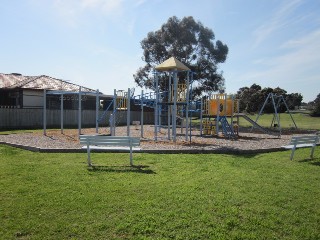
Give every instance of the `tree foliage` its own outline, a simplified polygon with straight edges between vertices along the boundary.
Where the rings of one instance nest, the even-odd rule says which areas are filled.
[[[292,110],[296,107],[300,106],[303,98],[300,93],[294,93],[288,94],[285,90],[278,87],[273,89],[271,88],[262,88],[258,84],[254,84],[250,87],[244,87],[239,89],[236,95],[236,98],[240,99],[239,107],[241,111],[252,113],[257,112],[261,109],[269,93],[272,93],[278,96],[282,95],[289,109]],[[273,113],[274,109],[273,105],[270,99],[267,103],[264,108],[264,113]],[[281,103],[278,109],[279,112],[284,112],[287,110],[285,105],[281,102]]]
[[[228,52],[228,47],[219,40],[214,42],[215,36],[212,30],[204,26],[199,21],[197,22],[191,17],[185,17],[181,20],[174,16],[168,19],[166,23],[162,25],[160,29],[154,32],[149,32],[146,38],[141,41],[141,46],[143,50],[143,59],[146,64],[138,69],[134,75],[134,79],[138,86],[144,86],[148,88],[152,88],[153,80],[153,73],[154,67],[160,64],[172,56],[175,57],[195,72],[194,79],[198,84],[194,87],[193,91],[195,95],[199,95],[203,92],[224,91],[224,79],[221,72],[218,71],[218,64],[225,62]],[[179,73],[179,81],[185,80],[185,75]],[[165,82],[160,80],[160,88],[165,89]]]
[[[320,116],[320,93],[319,93],[316,98],[313,102],[314,108],[311,115],[314,116],[318,116],[316,117]]]

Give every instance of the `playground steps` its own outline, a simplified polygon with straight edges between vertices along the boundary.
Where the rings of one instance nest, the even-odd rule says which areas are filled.
[[[228,137],[229,138],[236,138],[236,134],[234,132],[232,128],[228,122],[225,116],[221,117],[218,117],[218,121],[220,121],[222,128],[224,136]]]

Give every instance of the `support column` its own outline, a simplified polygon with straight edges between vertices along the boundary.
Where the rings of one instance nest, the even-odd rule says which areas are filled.
[[[155,75],[155,79],[156,83],[155,82],[156,88],[156,98],[155,107],[154,114],[155,112],[154,119],[154,131],[155,141],[157,141],[157,135],[158,129],[157,131],[158,119],[158,105],[159,97],[158,90],[159,92],[158,79],[158,74],[156,71]]]
[[[130,88],[128,88],[127,97],[127,136],[130,136],[130,120],[131,122],[130,116],[131,112],[130,107]]]
[[[187,81],[186,85],[187,89],[186,96],[186,112],[185,129],[186,131],[185,140],[188,141],[188,130],[190,126],[189,125],[189,103],[190,105],[189,98],[189,80],[190,82],[189,77],[190,71],[188,71],[187,74]]]
[[[79,87],[78,102],[78,134],[80,138],[81,132],[81,107],[82,109],[81,104],[81,100],[82,96],[81,91],[81,86]]]
[[[216,95],[217,99],[216,97],[217,105],[217,109],[216,124],[216,133],[217,135],[219,134],[219,130],[220,114],[220,99],[218,95]]]
[[[46,89],[44,89],[43,94],[43,133],[46,137],[46,126],[47,122],[46,113]]]
[[[111,136],[115,136],[115,123],[117,102],[117,96],[116,89],[114,89],[114,95],[113,108],[112,115],[110,117],[110,132]]]
[[[96,93],[96,132],[98,135],[99,129],[99,125],[98,121],[99,117],[99,110],[100,106],[99,95],[99,91],[97,88]]]
[[[168,140],[171,140],[171,112],[172,108],[171,104],[168,104],[168,120],[167,118],[168,124]],[[171,86],[172,80],[171,76],[171,72],[169,72],[168,90],[168,103],[171,103],[172,101],[171,90],[172,92]]]
[[[143,107],[144,101],[143,102],[144,98],[143,100],[144,96],[144,92],[145,91],[141,90],[141,98],[140,96],[141,104],[141,115],[140,119],[141,131],[141,137],[142,139],[144,134],[143,130],[144,131],[143,127],[144,121],[143,123],[144,117],[144,105]]]
[[[177,69],[175,69],[174,72],[174,97],[173,101],[174,99],[173,106],[173,121],[174,119],[173,124],[173,142],[176,142],[176,124],[177,108],[177,81],[178,83],[177,76]]]
[[[64,96],[65,95],[61,94],[61,100],[60,104],[61,102],[60,109],[60,120],[61,130],[61,134],[63,134],[64,126],[64,121],[63,121],[64,119],[63,114],[64,108],[63,103],[64,105],[64,99],[63,101]]]
[[[203,134],[203,98],[201,98],[200,107],[200,136],[204,135]]]

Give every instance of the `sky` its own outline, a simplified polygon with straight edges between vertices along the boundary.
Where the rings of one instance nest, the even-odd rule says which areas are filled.
[[[144,65],[142,58],[143,53],[140,43],[149,32],[158,30],[172,15],[181,19],[186,16],[191,16],[205,26],[213,30],[216,39],[228,45],[229,52],[226,62],[219,65],[225,79],[227,93],[233,94],[243,87],[249,87],[255,83],[262,87],[283,88],[289,93],[302,93],[304,102],[313,101],[320,92],[320,0],[190,0],[0,0],[0,73],[19,73],[29,76],[46,75],[65,80],[94,89],[98,89],[105,94],[113,94],[114,89],[121,90],[135,87],[137,95],[142,90],[137,87],[133,79],[133,75],[139,67]]]

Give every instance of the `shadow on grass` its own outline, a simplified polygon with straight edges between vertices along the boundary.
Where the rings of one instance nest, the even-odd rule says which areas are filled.
[[[303,163],[305,162],[308,163],[312,165],[319,166],[320,168],[320,158],[315,158],[311,159],[310,157],[302,160],[297,161]]]
[[[106,166],[94,165],[90,167],[88,167],[88,171],[97,172],[109,172],[124,173],[129,172],[147,174],[155,174],[157,173],[152,170],[148,168],[150,167],[146,165],[142,165],[124,166]]]

